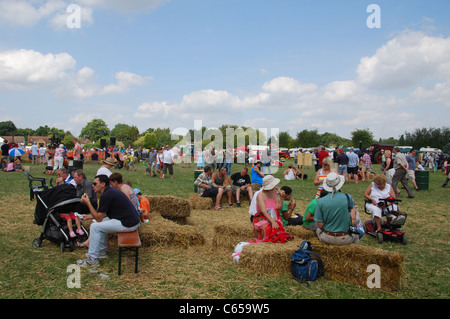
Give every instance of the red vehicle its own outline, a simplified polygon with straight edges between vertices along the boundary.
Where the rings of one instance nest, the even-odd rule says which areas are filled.
[[[402,201],[391,197],[386,199],[382,199],[378,206],[383,208],[383,217],[396,217],[392,222],[382,220],[381,225],[382,229],[379,231],[377,231],[377,226],[375,220],[367,220],[364,225],[365,232],[372,236],[376,237],[377,242],[381,244],[383,241],[388,240],[400,242],[404,245],[406,245],[408,241],[408,238],[404,231],[400,230],[400,229],[405,223],[407,217],[406,213],[398,211],[398,203]],[[364,204],[365,213],[370,214]],[[394,210],[393,206],[397,207]]]
[[[290,158],[290,154],[287,152],[281,151],[283,152],[278,152],[276,153],[277,157],[281,160],[285,160]]]
[[[382,162],[382,154],[381,150],[388,150],[392,152],[394,148],[394,145],[390,144],[374,144],[369,147],[369,154],[371,157],[372,164],[373,163],[381,164]]]

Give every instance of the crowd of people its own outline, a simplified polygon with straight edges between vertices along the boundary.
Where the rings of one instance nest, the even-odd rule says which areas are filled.
[[[408,199],[415,197],[407,181],[412,181],[414,188],[419,190],[415,181],[414,171],[421,168],[414,149],[405,155],[397,148],[383,153],[382,173],[371,176],[373,168],[370,155],[365,151],[360,157],[353,148],[346,154],[343,149],[337,149],[332,153],[327,152],[325,148],[315,150],[312,157],[316,174],[312,183],[318,188],[303,214],[296,212],[296,204],[292,188],[286,185],[279,187],[281,180],[270,174],[270,154],[265,152],[251,161],[241,161],[247,165],[231,175],[231,166],[235,161],[234,149],[228,148],[224,150],[211,148],[194,152],[189,148],[176,150],[166,145],[158,148],[152,148],[144,155],[146,167],[144,174],[162,179],[169,173],[170,178],[174,178],[174,163],[189,165],[193,159],[198,170],[202,171],[193,183],[198,188],[198,196],[214,198],[214,210],[224,211],[221,197],[225,196],[228,207],[234,206],[234,199],[237,207],[241,207],[243,198],[248,199],[249,211],[256,239],[261,240],[286,226],[297,226],[315,232],[319,240],[332,245],[345,245],[358,242],[364,234],[358,209],[351,195],[340,192],[345,183],[369,182],[364,196],[367,201],[365,207],[373,216],[378,228],[381,228],[381,210],[378,205],[381,198],[396,197],[400,194],[399,183],[406,189]],[[131,183],[124,180],[121,173],[112,172],[112,168],[120,168],[120,158],[117,153],[102,160],[94,179],[90,181],[81,168],[69,174],[64,162],[67,158],[67,151],[62,143],[55,148],[48,147],[43,156],[33,157],[33,165],[46,164],[45,174],[57,174],[56,185],[69,184],[75,187],[83,205],[80,211],[66,216],[70,237],[81,235],[80,220],[93,219],[89,239],[79,246],[89,248],[85,259],[77,261],[80,266],[96,266],[107,253],[107,234],[124,231],[133,231],[142,223],[148,222],[150,211],[150,205],[139,189],[133,189]],[[300,179],[299,166],[296,161],[283,172],[283,181],[296,180]],[[73,160],[84,160],[83,151],[78,141],[74,138]],[[448,176],[443,187],[449,183],[450,175],[446,166]]]
[[[420,190],[415,181],[415,169],[421,169],[415,150],[411,149],[406,155],[396,146],[391,154],[390,150],[383,153],[382,162],[382,172],[377,174],[373,173],[373,164],[368,151],[364,151],[361,157],[351,148],[347,155],[343,149],[336,149],[333,157],[323,148],[314,152],[315,167],[316,173],[313,183],[318,187],[314,198],[308,205],[303,215],[294,212],[296,204],[292,197],[292,190],[289,186],[277,187],[280,180],[262,172],[262,161],[256,158],[249,176],[247,167],[242,168],[241,172],[228,176],[224,170],[223,176],[228,179],[227,185],[231,185],[228,195],[229,205],[231,205],[230,197],[235,195],[236,203],[240,207],[241,193],[245,191],[248,195],[250,203],[250,212],[254,224],[255,234],[260,239],[266,237],[270,232],[287,225],[302,225],[306,229],[316,232],[317,236],[321,241],[334,245],[343,245],[353,243],[357,243],[364,234],[364,229],[359,214],[359,210],[351,196],[340,192],[341,187],[346,183],[369,182],[364,195],[366,200],[365,207],[372,216],[380,231],[382,218],[380,205],[381,199],[389,197],[397,198],[401,191],[397,186],[400,182],[407,193],[407,198],[414,198],[414,194],[407,181],[411,181],[416,191]],[[215,209],[224,210],[220,204],[225,190],[216,187],[213,181],[213,167],[206,165],[202,174],[195,180],[194,184],[199,187],[198,196],[215,198]],[[283,180],[293,180],[300,179],[300,175],[296,161],[294,165],[290,164],[283,174]],[[443,187],[447,186],[450,175],[448,175]]]

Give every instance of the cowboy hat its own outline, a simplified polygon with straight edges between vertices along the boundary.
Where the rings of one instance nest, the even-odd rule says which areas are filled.
[[[270,190],[274,188],[280,181],[280,179],[276,178],[271,175],[266,175],[263,179],[261,190]]]
[[[112,166],[116,165],[116,160],[113,158],[112,157],[108,157],[107,159],[102,161],[103,164],[112,165]]]
[[[342,187],[345,182],[345,177],[341,175],[339,175],[335,173],[329,173],[326,177],[323,183],[323,189],[324,189],[329,192],[335,193],[337,191]]]

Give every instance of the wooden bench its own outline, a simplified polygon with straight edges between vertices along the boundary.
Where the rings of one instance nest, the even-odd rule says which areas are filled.
[[[141,246],[141,241],[139,235],[138,230],[131,232],[119,232],[118,235],[119,258],[118,271],[118,275],[121,275],[122,252],[129,250],[134,251],[135,255],[135,273],[139,272],[138,271],[138,251]]]

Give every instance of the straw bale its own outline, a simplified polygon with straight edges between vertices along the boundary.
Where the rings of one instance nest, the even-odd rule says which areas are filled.
[[[191,205],[192,209],[206,210],[213,209],[215,205],[216,197],[202,197],[198,196],[198,193],[190,193],[189,198]],[[250,204],[249,195],[245,193],[240,193],[240,199],[241,203],[249,202]],[[221,205],[224,206],[228,203],[228,196],[225,192],[221,199]],[[236,195],[232,193],[231,202],[236,204]],[[253,193],[257,192],[254,189]],[[260,184],[254,184],[259,185]]]
[[[247,219],[245,218],[226,222],[215,225],[214,230],[214,235],[212,244],[214,248],[227,249],[234,249],[236,244],[242,241],[246,241],[254,239],[254,235],[253,226],[250,221],[249,214]],[[285,231],[293,236],[295,239],[308,240],[312,238],[316,238],[315,232],[306,229],[302,226],[286,226]]]
[[[249,219],[238,219],[230,220],[225,223],[219,223],[214,226],[214,235],[212,241],[212,247],[220,250],[224,249],[228,249],[233,250],[238,243],[242,241],[248,241],[254,239],[253,227]]]
[[[211,209],[214,207],[214,202],[212,198],[208,197],[201,197],[196,193],[190,193],[189,198],[192,209],[206,210]]]
[[[150,203],[150,208],[152,212],[158,212],[164,217],[173,219],[184,218],[189,217],[191,212],[191,204],[189,200],[182,198],[174,196],[168,195],[161,195],[157,196],[146,196]]]
[[[301,225],[298,226],[286,226],[284,227],[286,232],[292,235],[295,239],[308,240],[312,239],[313,238],[317,238],[316,232],[309,230],[306,229]]]
[[[186,248],[190,246],[205,245],[205,237],[198,231],[197,227],[189,225],[180,225],[162,216],[156,212],[152,212],[149,217],[149,223],[142,224],[139,230],[141,240],[144,246],[166,245],[173,246],[180,246]]]
[[[396,290],[399,288],[402,271],[403,256],[397,253],[359,244],[355,244],[343,246],[333,246],[320,242],[316,239],[311,239],[313,251],[320,255],[325,265],[325,276],[333,280],[359,285],[367,288],[367,279],[373,272],[367,272],[369,265],[379,265],[381,272],[381,289],[389,291]],[[262,243],[245,245],[240,256],[240,265],[253,273],[262,274],[290,273],[291,269],[291,264],[290,262],[292,254],[299,246],[301,241],[297,239],[283,244],[277,243]]]

